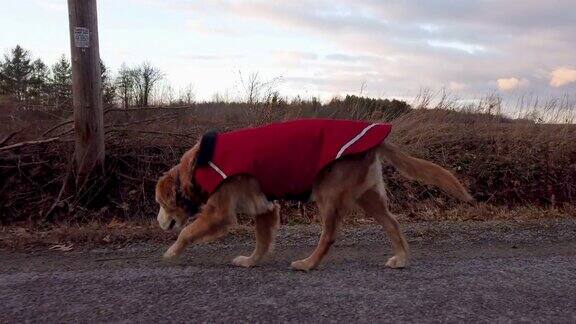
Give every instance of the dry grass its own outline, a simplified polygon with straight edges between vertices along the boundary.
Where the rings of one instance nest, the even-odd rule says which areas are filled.
[[[502,115],[501,99],[490,97],[471,104],[446,95],[435,98],[423,93],[412,105],[416,110],[396,102],[352,97],[323,104],[316,101],[276,101],[249,105],[244,103],[206,103],[189,106],[122,111],[111,110],[106,113],[107,175],[94,190],[59,200],[55,213],[57,222],[67,224],[82,224],[82,228],[107,224],[113,219],[132,224],[146,224],[155,217],[154,186],[159,175],[178,162],[180,155],[191,146],[203,132],[209,129],[224,130],[302,117],[350,118],[390,122],[394,124],[393,140],[413,155],[434,161],[453,170],[470,188],[472,193],[482,204],[481,210],[462,207],[435,189],[404,180],[391,167],[385,167],[393,209],[406,221],[438,219],[496,219],[521,216],[523,212],[532,217],[559,216],[573,214],[576,198],[576,128],[573,124],[543,123],[542,114],[549,117],[547,121],[566,116],[575,109],[570,100],[558,100],[547,103],[545,113],[535,114],[534,102],[520,120]],[[61,141],[0,152],[0,224],[30,225],[44,223],[47,212],[54,204],[68,167],[68,158],[72,151],[72,132],[64,114],[49,113],[35,114],[33,108],[21,109],[0,103],[0,108],[5,109],[10,121],[7,128],[0,130],[0,140],[9,132],[24,129],[8,143],[37,138],[57,124],[64,124],[43,135],[60,137]],[[284,222],[312,222],[314,213],[313,206],[304,206],[309,211],[303,217],[294,204],[286,204]],[[145,229],[131,228],[132,233],[146,233],[147,225],[137,225]]]
[[[510,121],[491,116],[464,114],[449,110],[418,110],[394,120],[395,128],[392,139],[414,155],[437,162],[441,165],[449,167],[468,183],[476,199],[493,204],[510,206],[531,204],[555,206],[567,202],[573,202],[576,198],[576,144],[573,140],[576,136],[576,126],[569,124],[544,124]]]
[[[108,223],[104,223],[100,221],[89,222],[85,223],[67,224],[62,223],[42,226],[14,225],[2,227],[0,231],[0,248],[9,249],[22,249],[38,247],[54,248],[67,247],[71,247],[75,245],[103,245],[126,244],[132,242],[145,240],[167,242],[176,238],[176,233],[163,233],[160,228],[151,222],[140,222],[136,221],[124,222],[119,222],[114,220]]]

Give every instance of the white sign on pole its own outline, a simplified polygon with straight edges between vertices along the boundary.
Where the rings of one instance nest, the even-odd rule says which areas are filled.
[[[88,28],[80,27],[76,27],[74,30],[74,42],[76,47],[81,48],[89,48],[90,46],[90,31]]]

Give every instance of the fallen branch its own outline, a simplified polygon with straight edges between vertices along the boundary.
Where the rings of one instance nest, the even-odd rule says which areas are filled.
[[[121,132],[131,132],[136,133],[155,134],[162,135],[179,136],[190,136],[190,134],[186,133],[165,132],[159,131],[152,131],[133,129],[110,129],[105,131],[105,134]]]
[[[119,124],[105,125],[105,128],[125,127],[136,125],[140,124],[149,123],[161,120],[162,121],[168,121],[167,117],[165,116],[169,116],[170,113],[166,113],[157,118],[148,119],[142,120],[138,120],[130,122]]]
[[[49,163],[49,161],[39,161],[35,162],[21,163],[17,165],[0,165],[0,169],[7,169],[24,167],[29,166],[38,165],[46,163]]]
[[[44,132],[40,137],[44,137],[45,136],[56,129],[74,122],[73,118],[68,120],[63,122],[52,127]]]
[[[180,110],[194,108],[194,106],[190,105],[185,106],[165,107],[139,107],[120,109],[121,108],[105,109],[104,114],[111,112],[126,112],[143,111],[147,111],[168,110]]]
[[[0,141],[0,146],[4,145],[5,144],[17,134],[21,132],[22,130],[23,129],[16,131],[15,131],[10,134],[3,139],[4,140]]]
[[[58,194],[56,198],[48,211],[45,215],[46,219],[50,221],[54,220],[53,215],[53,213],[60,204],[64,202],[62,199],[62,197],[69,183],[72,176],[73,166],[74,165],[72,161],[74,161],[71,159],[69,160],[67,168],[66,173],[64,177],[62,185]]]
[[[27,141],[6,146],[2,147],[0,147],[0,151],[4,151],[22,147],[26,146],[42,144],[56,141],[60,140],[60,137],[54,137],[49,139],[41,140],[37,140]]]
[[[74,128],[71,128],[67,130],[62,132],[55,135],[53,136],[56,137],[62,137],[70,134],[74,132]]]

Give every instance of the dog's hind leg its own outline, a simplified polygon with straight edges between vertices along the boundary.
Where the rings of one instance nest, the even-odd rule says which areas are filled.
[[[401,230],[398,222],[389,210],[387,198],[382,184],[368,190],[358,199],[358,203],[368,216],[374,217],[379,224],[383,226],[391,241],[394,253],[394,256],[387,261],[386,266],[393,268],[402,268],[407,266],[409,254],[408,244]]]
[[[323,230],[318,245],[312,254],[308,257],[304,259],[292,262],[291,267],[296,270],[308,271],[318,266],[323,258],[327,253],[329,249],[334,242],[339,225],[344,211],[339,206],[332,203],[319,203],[318,206],[320,211],[320,215],[323,221]]]
[[[233,259],[232,263],[237,266],[246,267],[251,267],[257,264],[269,252],[273,249],[276,232],[279,226],[280,219],[279,208],[277,204],[272,211],[257,215],[255,220],[256,244],[254,251],[250,256],[239,256]]]

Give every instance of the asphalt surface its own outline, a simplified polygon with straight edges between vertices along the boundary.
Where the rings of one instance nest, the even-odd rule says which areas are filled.
[[[252,238],[246,235],[233,235],[220,242],[190,248],[178,263],[166,263],[159,258],[166,246],[144,243],[134,244],[120,248],[76,248],[69,252],[40,250],[28,252],[0,252],[0,323],[27,322],[465,322],[541,322],[576,323],[576,219],[516,223],[488,222],[463,224],[447,223],[429,223],[404,225],[414,255],[411,266],[402,270],[387,269],[383,266],[390,254],[389,246],[378,226],[370,225],[345,230],[320,269],[309,273],[295,272],[289,269],[290,262],[311,253],[318,236],[318,227],[282,227],[275,254],[260,266],[250,269],[235,268],[229,263],[233,257],[251,251]]]

